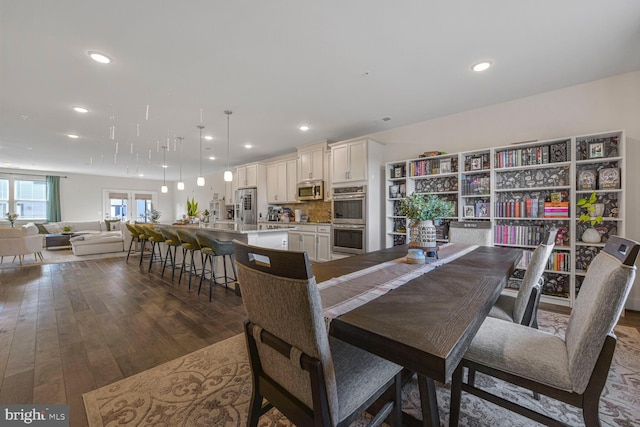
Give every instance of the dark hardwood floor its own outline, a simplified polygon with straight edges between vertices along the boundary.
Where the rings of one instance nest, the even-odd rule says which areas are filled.
[[[151,272],[138,268],[138,259],[113,258],[101,260],[18,268],[0,268],[0,402],[4,404],[19,403],[69,403],[71,426],[83,426],[87,424],[82,398],[84,393],[166,362],[240,333],[245,316],[240,298],[230,289],[215,287],[212,303],[208,302],[208,285],[201,295],[189,291],[184,276],[181,285],[177,285],[177,276],[172,284],[170,270],[163,281],[160,277],[161,266],[155,264]],[[197,280],[192,289],[197,291]]]
[[[242,332],[244,316],[241,299],[232,291],[216,286],[212,303],[208,302],[208,287],[201,295],[187,290],[187,283],[184,279],[180,286],[170,280],[170,272],[161,280],[159,265],[155,265],[150,273],[138,268],[138,259],[132,258],[127,265],[122,257],[100,260],[19,268],[0,268],[0,402],[4,404],[19,403],[69,403],[71,426],[83,426],[87,424],[82,398],[83,393],[156,366]],[[640,312],[628,312],[620,323],[640,329]],[[197,283],[191,287],[197,292]]]

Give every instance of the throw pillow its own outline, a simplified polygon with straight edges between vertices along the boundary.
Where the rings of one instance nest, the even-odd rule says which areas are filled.
[[[114,220],[105,220],[106,227],[106,231],[112,231],[119,230],[119,226],[120,220],[118,219]]]
[[[42,223],[35,223],[36,227],[38,228],[39,234],[49,234],[49,231],[46,229],[44,224]]]

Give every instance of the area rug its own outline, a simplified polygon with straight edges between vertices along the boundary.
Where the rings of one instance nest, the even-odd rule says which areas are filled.
[[[243,334],[226,340],[141,373],[83,395],[89,426],[142,426],[153,425],[176,426],[245,426],[251,391],[251,378]],[[636,328],[616,327],[618,341],[612,365],[600,404],[601,424],[609,426],[628,426],[637,425],[640,413],[640,334]],[[533,400],[530,392],[478,374],[475,382],[488,390],[502,395],[573,426],[584,425],[579,410],[542,396],[540,401]],[[463,392],[460,426],[533,426],[538,424]],[[417,381],[413,380],[403,388],[403,410],[421,419]],[[539,316],[540,328],[563,336],[568,316],[541,311]],[[437,388],[441,424],[448,425],[450,387],[439,384]],[[292,425],[275,408],[260,419],[260,426],[286,427]],[[352,424],[353,427],[364,425],[368,420],[364,416]]]
[[[74,255],[71,248],[65,249],[42,250],[43,260],[36,258],[33,254],[25,255],[22,266],[26,266],[52,264],[71,262],[83,261],[119,257],[125,257],[128,252],[120,252],[86,255]],[[13,256],[5,256],[2,263],[0,263],[0,268],[19,268],[21,266],[17,258],[13,261]]]

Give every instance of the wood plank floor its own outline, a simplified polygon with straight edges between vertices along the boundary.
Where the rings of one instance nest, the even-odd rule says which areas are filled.
[[[242,332],[244,316],[241,299],[232,291],[216,286],[212,303],[208,302],[208,288],[199,297],[196,292],[189,292],[184,278],[180,286],[170,280],[170,273],[161,279],[159,266],[155,265],[150,273],[138,268],[138,259],[131,259],[127,265],[122,257],[100,260],[17,268],[0,268],[0,402],[6,404],[17,403],[69,403],[71,427],[87,425],[81,395],[86,392],[153,367]],[[640,329],[640,312],[628,312],[620,323]]]

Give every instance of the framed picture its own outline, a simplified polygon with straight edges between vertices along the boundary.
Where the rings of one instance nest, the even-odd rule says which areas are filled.
[[[596,184],[597,178],[596,171],[592,170],[583,170],[579,172],[577,186],[578,184],[578,190],[596,190]]]
[[[399,196],[399,185],[392,185],[390,186],[389,187],[389,197],[392,198],[398,198]]]
[[[465,205],[464,207],[464,211],[463,213],[465,218],[471,218],[475,217],[475,207],[472,205]]]
[[[606,168],[599,170],[598,185],[599,189],[620,189],[620,168]]]
[[[480,157],[473,157],[471,160],[471,170],[482,170],[482,158]]]
[[[402,198],[406,197],[406,185],[407,184],[403,183],[399,185],[399,197]]]
[[[476,217],[482,218],[487,217],[489,217],[490,214],[489,209],[489,203],[485,203],[481,202],[480,203],[476,203]]]
[[[444,174],[445,173],[451,173],[451,159],[443,159],[441,160],[440,161],[440,173]]]
[[[404,176],[403,171],[404,167],[400,166],[396,166],[394,169],[394,172],[393,177],[396,178],[400,178]]]
[[[552,144],[549,146],[550,152],[550,157],[549,162],[552,163],[560,162],[564,162],[568,160],[567,153],[567,142],[562,142],[560,143]]]
[[[604,142],[593,142],[589,143],[589,150],[588,152],[589,158],[600,158],[604,157]]]

